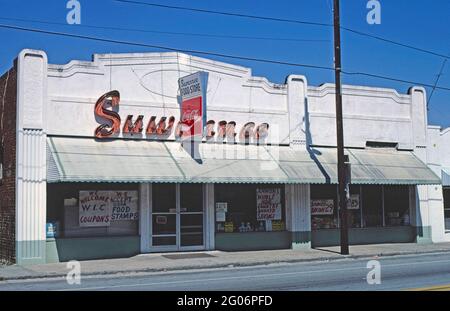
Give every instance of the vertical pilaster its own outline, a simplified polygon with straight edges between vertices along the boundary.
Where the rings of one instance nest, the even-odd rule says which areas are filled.
[[[414,227],[416,236],[416,242],[420,244],[426,244],[432,242],[432,229],[430,225],[429,213],[428,200],[428,191],[427,186],[417,186],[410,186],[410,202],[411,224]]]
[[[204,184],[203,188],[204,200],[204,222],[205,250],[214,250],[215,246],[215,212],[214,189],[214,184]]]
[[[306,113],[307,83],[306,77],[297,75],[292,75],[287,78],[288,90],[288,98],[289,132],[289,139],[288,143],[295,147],[302,146],[306,146],[306,118],[305,113]]]
[[[311,248],[311,224],[310,201],[310,185],[307,184],[303,185],[294,184],[296,185],[286,185],[285,189],[286,207],[286,228],[291,233],[292,249]]]
[[[38,263],[45,263],[46,259],[46,177],[46,119],[47,91],[47,56],[43,51],[23,50],[18,56],[17,105],[17,131],[16,154],[17,163],[16,174],[16,251],[17,263],[22,265]]]
[[[142,253],[150,252],[150,248],[151,242],[150,244],[151,234],[151,206],[152,202],[151,197],[151,184],[147,183],[141,183],[139,186],[139,202],[140,206],[139,221],[140,243],[140,248]]]
[[[426,92],[424,88],[418,87],[414,87],[410,89],[409,93],[411,97],[411,115],[413,139],[414,153],[419,159],[425,163],[428,163],[427,154],[427,107]],[[429,186],[425,185],[419,185],[415,187],[415,199],[410,203],[415,205],[414,216],[412,219],[412,224],[416,230],[416,239],[417,243],[432,243],[432,230],[430,218],[429,199]]]

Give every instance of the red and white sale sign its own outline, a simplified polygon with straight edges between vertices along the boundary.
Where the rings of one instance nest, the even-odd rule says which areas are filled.
[[[181,121],[182,125],[183,139],[201,139],[203,135],[203,128],[206,123],[206,73],[202,72],[198,72],[179,79],[179,87],[181,99]]]

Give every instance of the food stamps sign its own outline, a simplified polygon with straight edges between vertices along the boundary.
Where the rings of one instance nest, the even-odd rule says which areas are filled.
[[[80,191],[79,198],[79,223],[80,227],[101,227],[110,226],[111,221],[138,220],[138,196],[137,191]]]
[[[206,99],[207,77],[207,72],[198,72],[188,76],[180,78],[178,82],[181,100],[181,110],[182,138],[185,139],[193,139],[197,138],[201,139],[203,135],[203,129],[206,124]]]
[[[280,189],[256,189],[257,199],[257,221],[264,220],[281,220],[282,205],[281,202],[281,194]]]

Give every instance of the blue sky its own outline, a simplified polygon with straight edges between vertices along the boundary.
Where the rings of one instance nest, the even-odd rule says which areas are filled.
[[[191,49],[325,66],[332,66],[333,55],[332,28],[292,24],[213,15],[119,3],[112,0],[80,0],[83,26],[91,25],[159,31],[264,37],[291,38],[313,40],[301,42],[200,37],[97,29],[67,25],[52,25],[0,19],[0,24],[18,25],[26,27],[81,34],[112,39],[168,46],[184,49]],[[448,55],[450,54],[450,0],[423,1],[419,0],[380,0],[382,8],[382,25],[370,25],[366,23],[367,0],[341,0],[342,25],[348,27]],[[342,37],[343,69],[350,71],[362,71],[430,84],[434,82],[443,62],[441,58],[351,34],[343,31]],[[50,63],[65,63],[73,59],[90,60],[93,53],[137,52],[155,51],[149,48],[88,41],[77,39],[0,29],[2,43],[0,62],[0,71],[3,72],[12,65],[12,61],[23,47],[46,50]],[[204,0],[138,0],[172,5],[202,8],[220,11],[231,11],[246,14],[272,16],[283,18],[332,23],[331,0],[279,0],[275,1],[255,0],[232,1]],[[44,0],[36,1],[14,0],[0,0],[0,18],[31,19],[66,24],[66,0]],[[306,75],[311,85],[334,81],[333,73],[327,71],[210,57],[216,59],[252,68],[254,75],[263,76],[276,83],[283,83],[287,75],[294,73]],[[429,124],[450,127],[450,91],[436,90],[429,106]],[[395,88],[404,94],[411,85],[359,76],[343,76],[344,83]],[[440,80],[439,86],[450,87],[450,59]]]

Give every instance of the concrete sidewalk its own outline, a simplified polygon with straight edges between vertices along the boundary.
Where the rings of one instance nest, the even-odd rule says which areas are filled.
[[[81,261],[81,275],[108,275],[124,273],[175,271],[183,270],[262,265],[276,263],[284,263],[326,261],[350,258],[357,259],[390,256],[449,252],[450,257],[450,243],[441,243],[428,245],[410,244],[391,244],[350,246],[350,256],[340,256],[338,247],[329,247],[307,250],[281,250],[234,252],[211,251],[184,253],[146,254],[138,255],[130,258]],[[16,265],[0,267],[0,281],[37,278],[65,277],[69,270],[64,262],[54,264],[45,264],[22,267]]]

